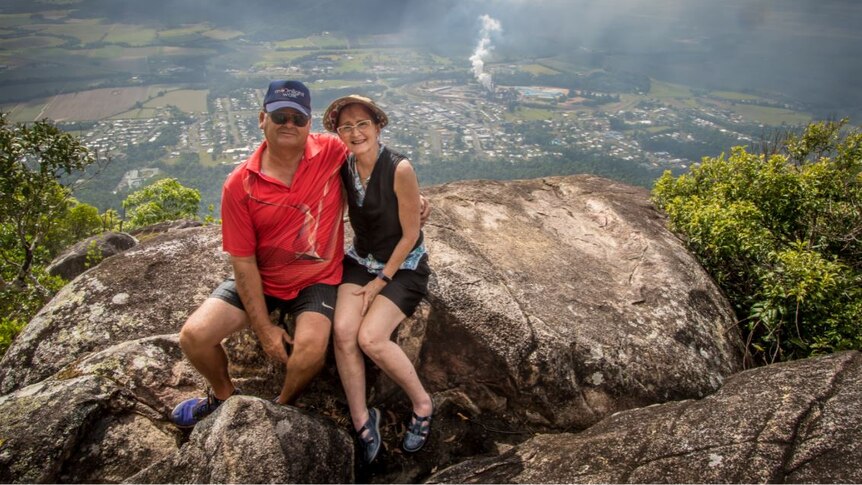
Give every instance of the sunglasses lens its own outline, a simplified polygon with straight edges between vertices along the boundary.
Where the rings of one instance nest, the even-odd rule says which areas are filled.
[[[292,121],[295,126],[299,127],[303,127],[308,124],[309,118],[302,114],[298,113],[293,114],[280,112],[274,112],[270,113],[271,120],[275,123],[279,125],[285,124],[289,121]]]

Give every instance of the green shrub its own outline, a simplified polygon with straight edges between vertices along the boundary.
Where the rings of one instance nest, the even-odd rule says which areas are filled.
[[[771,362],[848,349],[862,349],[862,166],[862,134],[856,129],[847,129],[844,121],[811,124],[799,135],[789,135],[774,154],[751,154],[737,146],[728,157],[703,158],[702,163],[676,178],[667,171],[656,183],[652,192],[655,203],[668,214],[670,228],[681,236],[728,296],[747,332],[747,348],[758,361]]]

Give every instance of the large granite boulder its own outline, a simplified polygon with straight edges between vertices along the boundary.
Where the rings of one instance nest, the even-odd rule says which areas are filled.
[[[180,400],[200,394],[202,384],[198,375],[181,354],[176,335],[152,337],[121,343],[90,355],[71,364],[50,378],[0,397],[0,482],[79,483],[115,483],[129,479],[133,482],[235,482],[250,483],[273,482],[351,482],[353,475],[353,445],[343,428],[324,418],[254,397],[237,396],[228,401],[188,437],[165,419],[171,408]]]
[[[538,430],[583,429],[616,411],[653,403],[708,395],[740,367],[740,339],[727,302],[679,241],[666,231],[645,190],[593,177],[562,177],[520,182],[463,182],[426,190],[435,210],[425,229],[433,272],[429,299],[399,328],[396,336],[438,404],[431,441],[421,453],[409,457],[397,451],[409,408],[403,393],[369,363],[369,401],[383,410],[384,451],[373,468],[359,470],[358,481],[415,482],[466,458],[497,450],[501,443],[517,444]],[[235,398],[188,436],[167,424],[168,411],[180,400],[201,394],[204,383],[179,352],[176,333],[187,317],[231,270],[222,252],[219,226],[204,226],[151,235],[134,248],[106,260],[70,283],[31,321],[0,362],[0,415],[18,416],[0,424],[0,466],[8,467],[8,481],[350,481],[342,469],[354,467],[334,456],[353,452],[332,429],[351,429],[331,352],[326,367],[297,403],[304,412],[323,417],[326,423],[305,423],[297,449],[285,448],[293,433],[278,423],[311,419],[294,408],[279,409],[267,401],[277,393],[284,371],[265,356],[250,331],[226,341],[232,374],[249,397]],[[321,475],[314,467],[279,472],[299,449],[314,449],[314,459],[332,460],[335,475]],[[274,455],[266,462],[243,433],[270,441]],[[240,455],[267,464],[258,474],[235,463]],[[226,424],[233,420],[261,422],[244,431]],[[58,424],[40,424],[40,409],[56,417]],[[55,441],[59,429],[70,429],[71,439]],[[183,456],[207,457],[201,469]],[[77,383],[78,391],[61,388],[63,383]],[[66,400],[68,407],[50,405]]]
[[[106,260],[66,285],[33,319],[15,340],[0,362],[0,396],[47,378],[78,357],[129,340],[155,335],[177,333],[187,317],[231,271],[229,263],[221,253],[221,234],[219,225],[180,230],[160,235]]]
[[[354,449],[352,440],[345,431],[322,419],[293,407],[277,405],[257,398],[237,396],[226,401],[212,416],[195,427],[188,442],[180,449],[128,479],[128,483],[352,483],[354,475]]]
[[[584,428],[615,411],[671,400],[705,396],[717,389],[726,377],[741,369],[741,342],[732,312],[725,298],[693,257],[665,227],[665,219],[652,207],[647,190],[592,176],[572,176],[508,182],[470,181],[449,184],[425,190],[435,209],[424,231],[434,273],[429,298],[432,307],[420,359],[420,374],[434,391],[455,394],[472,410],[503,416],[514,428]]]
[[[66,280],[72,280],[90,267],[109,257],[134,247],[138,242],[135,238],[126,233],[109,231],[83,240],[68,248],[53,260],[46,270],[49,274],[62,277]]]
[[[427,481],[434,483],[853,483],[862,482],[862,375],[862,356],[856,351],[824,357],[768,366],[740,373],[727,381],[719,392],[704,399],[668,403],[619,413],[578,434],[565,433],[539,435],[498,456],[470,460],[437,473]]]
[[[176,336],[155,337],[122,343],[91,355],[65,368],[50,378],[17,390],[0,398],[0,482],[118,482],[148,466],[177,448],[182,434],[164,421],[164,417],[172,402],[188,394],[192,385],[199,386],[195,370],[181,357]]]

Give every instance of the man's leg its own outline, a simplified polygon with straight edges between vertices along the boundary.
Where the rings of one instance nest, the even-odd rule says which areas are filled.
[[[323,368],[332,325],[330,318],[323,314],[312,311],[305,311],[296,315],[293,349],[286,366],[286,374],[284,384],[278,402],[282,404],[292,404],[306,386]]]
[[[244,311],[219,298],[208,298],[187,320],[180,332],[180,345],[185,355],[192,364],[209,383],[216,398],[222,400],[227,399],[235,390],[228,373],[228,360],[221,343],[223,339],[247,326],[247,318]]]

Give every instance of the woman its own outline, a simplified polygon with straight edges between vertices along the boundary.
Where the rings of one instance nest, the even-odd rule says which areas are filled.
[[[323,122],[326,129],[337,133],[351,152],[341,170],[341,177],[347,194],[350,222],[354,232],[354,241],[344,257],[344,276],[338,291],[334,323],[335,356],[339,373],[346,395],[353,423],[363,449],[363,462],[370,463],[377,456],[381,443],[379,430],[380,412],[367,407],[363,353],[404,390],[411,401],[413,411],[402,445],[406,452],[415,452],[422,448],[429,436],[433,404],[408,357],[398,345],[390,340],[391,334],[403,319],[413,314],[419,302],[426,293],[430,270],[420,228],[420,201],[418,180],[410,162],[403,156],[386,148],[379,140],[381,130],[389,122],[386,114],[370,99],[355,94],[335,100],[324,113]]]

